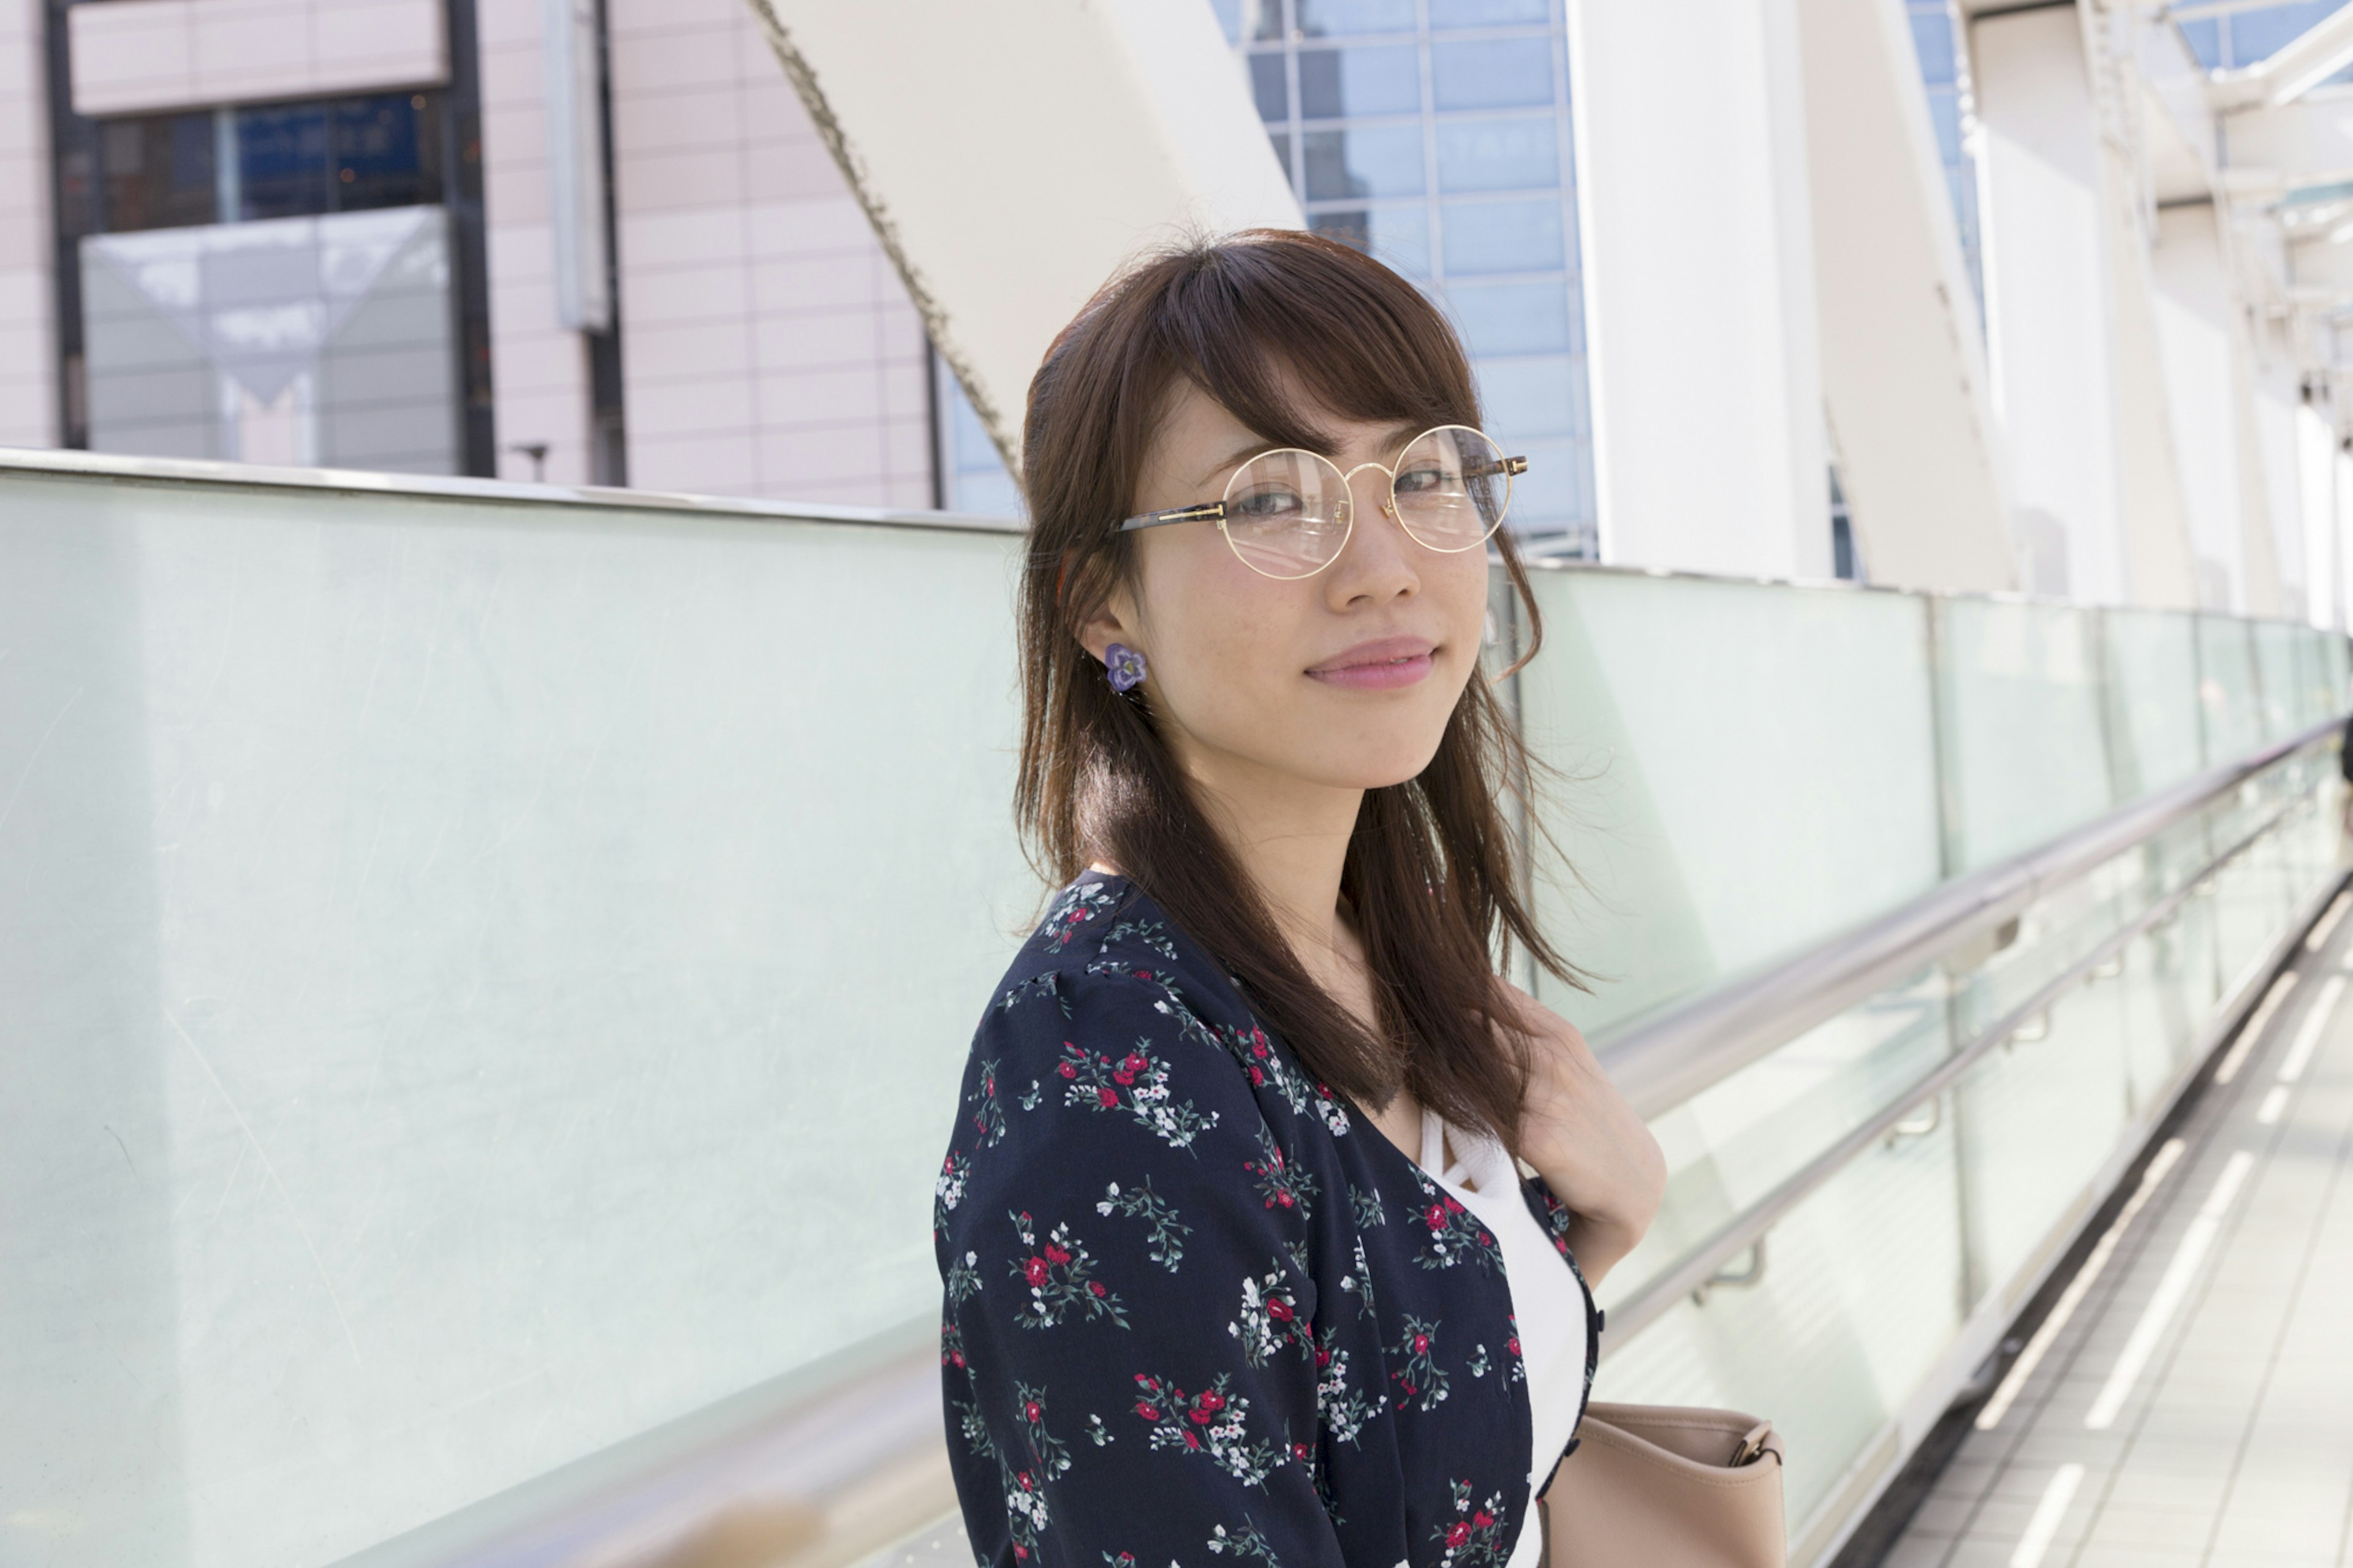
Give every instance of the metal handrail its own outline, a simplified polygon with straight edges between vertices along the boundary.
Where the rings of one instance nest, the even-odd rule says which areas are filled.
[[[2042,897],[2189,816],[2279,761],[2335,736],[2345,721],[2340,716],[2138,800],[2031,851],[1944,883],[1909,904],[1861,924],[1793,958],[1620,1028],[1597,1032],[1595,1052],[1614,1085],[1646,1119],[1662,1114],[1811,1028],[1915,972],[1974,938],[1989,934]]]
[[[72,481],[105,483],[144,482],[296,490],[322,495],[395,497],[428,502],[466,501],[522,507],[561,505],[731,519],[877,526],[934,531],[1021,535],[1027,525],[1018,519],[929,510],[914,510],[561,483],[266,465],[202,459],[152,458],[69,450],[0,447],[0,475],[13,473]]]
[[[1942,1093],[1990,1051],[2009,1041],[2147,931],[2168,921],[2182,903],[2200,893],[2224,868],[2275,829],[2285,817],[2307,805],[2302,796],[2288,801],[2174,889],[2121,927],[1961,1047],[1886,1100],[1879,1110],[1608,1310],[1603,1347],[1623,1342],[1684,1297],[1711,1280],[1726,1260],[1757,1244],[1780,1220],[1909,1116],[1915,1109]],[[2316,743],[2308,734],[2301,745]]]

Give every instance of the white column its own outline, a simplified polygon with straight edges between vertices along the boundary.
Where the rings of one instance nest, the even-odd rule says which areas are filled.
[[[1822,387],[1796,0],[1697,0],[1688,6],[1569,0],[1570,46],[1600,551],[1608,562],[1775,576],[1828,576],[1830,551]]]
[[[50,447],[58,444],[52,226],[48,203],[50,167],[41,0],[0,0],[0,446]]]
[[[2308,615],[2311,578],[2306,559],[2303,519],[2303,483],[2298,419],[2301,402],[2296,370],[2288,358],[2284,333],[2266,328],[2255,374],[2253,414],[2263,473],[2269,538],[2280,588],[2275,614],[2301,620]]]
[[[2098,132],[2075,9],[2067,5],[1990,17],[1971,27],[1975,79],[1985,142],[1980,163],[1985,279],[1995,401],[2011,465],[2024,587],[2091,603],[2122,603],[2126,597],[2117,464],[2116,411]]]
[[[2342,605],[2337,587],[2339,572],[2335,483],[2337,453],[2335,431],[2322,406],[2307,402],[2298,407],[2295,415],[2298,474],[2304,542],[2306,600],[2298,607],[2315,626],[2342,626]]]
[[[2168,207],[2158,214],[2158,243],[2152,255],[2155,321],[2195,563],[2203,607],[2245,614],[2251,609],[2244,536],[2232,343],[2236,309],[2211,205]]]
[[[1995,590],[2016,586],[2006,491],[1975,296],[1966,268],[1908,21],[1901,7],[1877,0],[1799,0],[1805,79],[1836,88],[1807,93],[1805,106],[1824,392],[1849,512],[1874,583],[1946,590]]]
[[[543,0],[478,0],[484,197],[497,474],[507,479],[531,479],[535,467],[520,446],[545,445],[544,478],[551,482],[582,484],[590,480],[590,389],[585,338],[560,320],[548,139],[548,65]]]

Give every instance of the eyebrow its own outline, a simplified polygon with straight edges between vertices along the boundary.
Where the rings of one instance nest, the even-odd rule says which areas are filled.
[[[1203,484],[1256,457],[1271,451],[1289,449],[1280,444],[1261,438],[1257,438],[1238,448],[1200,475],[1195,484]],[[1423,430],[1417,421],[1405,421],[1390,427],[1389,434],[1400,447]],[[1319,447],[1309,447],[1320,455],[1330,458],[1331,453]]]

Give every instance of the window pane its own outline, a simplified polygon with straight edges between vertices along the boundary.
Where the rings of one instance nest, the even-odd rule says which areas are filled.
[[[98,137],[105,184],[105,227],[115,232],[208,224],[216,219],[216,193],[213,121],[210,112],[194,112],[105,122]]]
[[[1548,280],[1544,282],[1450,286],[1446,298],[1469,351],[1475,355],[1576,351],[1567,280]]]
[[[2181,22],[2179,26],[2189,47],[2200,65],[2209,69],[2218,68],[2221,55],[2218,22],[2212,19]]]
[[[2231,13],[2228,19],[2232,66],[2257,64],[2339,7],[2343,0],[2308,0],[2305,3],[2264,7]]]
[[[1262,118],[1269,121],[1287,121],[1289,117],[1288,96],[1284,55],[1279,51],[1250,55],[1249,63],[1254,98]]]
[[[329,211],[329,126],[325,105],[310,104],[237,110],[237,133],[242,200],[241,217],[252,220]]]
[[[1305,197],[1310,200],[1373,196],[1420,195],[1424,189],[1422,137],[1419,124],[1311,132],[1304,137]]]
[[[1286,20],[1285,0],[1260,0],[1254,36],[1259,40],[1276,40],[1287,37],[1290,29]]]
[[[1441,121],[1436,131],[1440,189],[1455,193],[1558,185],[1558,129],[1553,117]]]
[[[1433,95],[1438,110],[1451,110],[1549,105],[1553,100],[1552,40],[1546,36],[1514,38],[1447,41],[1434,44],[1431,49]]]
[[[1558,357],[1484,359],[1474,366],[1489,427],[1501,439],[1573,435],[1586,428],[1579,405],[1583,381],[1576,362],[1564,355]]]
[[[1324,49],[1301,49],[1298,53],[1301,111],[1303,118],[1332,118],[1348,115],[1418,112],[1421,107],[1418,47],[1409,45]]]
[[[1956,81],[1956,54],[1954,31],[1950,17],[1941,10],[1927,12],[1914,12],[1909,17],[1923,79],[1931,86],[1950,84]]]
[[[1959,163],[1962,157],[1959,110],[1957,90],[1949,89],[1930,90],[1928,97],[1932,121],[1937,139],[1941,161],[1948,166]]]
[[[1310,228],[1366,252],[1402,275],[1421,281],[1430,274],[1430,247],[1426,208],[1417,205],[1319,212],[1310,216]]]
[[[1451,276],[1562,269],[1565,264],[1563,214],[1558,199],[1536,201],[1447,204],[1442,212],[1444,266]]]
[[[1433,29],[1519,23],[1543,23],[1552,21],[1552,0],[1429,0],[1430,24]]]
[[[1416,27],[1413,0],[1296,0],[1299,30],[1307,37],[1324,37],[1393,31],[1412,32]]]
[[[438,114],[432,111],[433,99],[426,93],[394,93],[346,100],[332,106],[333,148],[339,188],[333,203],[342,211],[438,202]]]

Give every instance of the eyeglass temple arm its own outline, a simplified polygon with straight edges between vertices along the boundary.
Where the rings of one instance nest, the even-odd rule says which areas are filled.
[[[1225,504],[1220,501],[1142,514],[1125,519],[1118,525],[1117,531],[1130,531],[1145,528],[1197,521],[1221,521],[1225,514]]]

